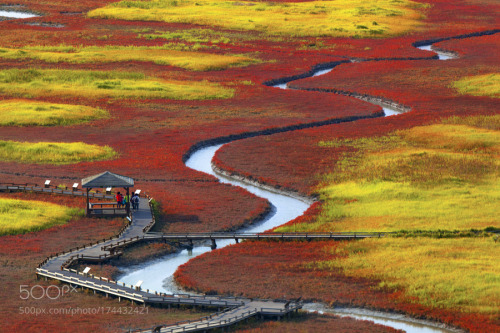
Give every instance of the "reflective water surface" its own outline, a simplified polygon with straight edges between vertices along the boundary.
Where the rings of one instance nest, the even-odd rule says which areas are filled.
[[[368,310],[357,308],[331,308],[319,303],[305,303],[303,309],[307,311],[321,313],[329,313],[344,317],[349,317],[362,320],[368,320],[383,325],[402,330],[408,333],[451,333],[464,332],[461,330],[448,328],[443,324],[410,318],[404,315]]]
[[[0,17],[4,17],[21,19],[28,18],[37,17],[40,16],[32,13],[24,12],[10,11],[0,10]]]
[[[439,61],[440,60],[445,60],[454,59],[457,57],[455,56],[454,56],[449,53],[444,53],[440,51],[436,50],[432,48],[432,45],[427,45],[423,46],[417,48],[419,49],[429,51],[431,51],[435,53],[437,53]]]

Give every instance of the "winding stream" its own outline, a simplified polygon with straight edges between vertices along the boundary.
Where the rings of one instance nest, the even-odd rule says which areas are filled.
[[[273,208],[271,214],[261,223],[238,231],[261,232],[283,224],[303,214],[313,202],[277,193],[276,193],[245,183],[226,178],[214,172],[211,165],[212,159],[216,152],[222,145],[218,144],[200,149],[192,154],[186,163],[189,168],[215,176],[220,182],[242,187],[252,193],[269,201]],[[173,275],[177,268],[191,259],[201,254],[211,251],[210,246],[195,246],[192,251],[186,250],[138,265],[118,268],[125,274],[118,279],[127,284],[134,284],[140,280],[144,281],[143,288],[168,293],[187,293],[183,290],[178,288],[173,280]],[[443,325],[422,320],[416,320],[410,317],[402,315],[361,309],[351,309],[345,308],[333,309],[317,303],[309,303],[304,306],[304,310],[333,313],[342,316],[346,316],[368,320],[408,332],[415,333],[460,332],[460,330],[448,329]],[[454,57],[449,54],[432,50],[430,45],[418,47],[422,49],[437,52],[440,60],[446,60]],[[394,116],[402,112],[381,105],[386,116]],[[331,71],[335,66],[319,70],[311,74],[311,76],[323,75]],[[218,248],[236,243],[231,240],[217,242]],[[287,83],[274,85],[275,88],[288,89]]]
[[[23,19],[28,18],[37,17],[40,16],[33,13],[25,12],[12,11],[0,10],[0,17],[4,17],[18,19]]]
[[[212,159],[216,152],[222,145],[219,144],[201,149],[193,153],[185,165],[192,169],[212,175],[218,178],[220,182],[242,187],[254,194],[260,197],[267,199],[272,205],[272,211],[265,220],[248,228],[238,230],[249,232],[262,232],[283,224],[303,214],[312,203],[312,201],[307,202],[288,196],[271,192],[254,186],[223,177],[218,175],[212,170],[211,163]],[[126,273],[119,280],[128,284],[134,284],[140,280],[144,281],[143,286],[147,289],[169,293],[183,292],[176,287],[172,277],[177,268],[191,259],[203,253],[211,251],[211,247],[207,246],[195,246],[192,251],[184,250],[178,253],[172,254],[137,266],[121,267],[119,268]],[[221,248],[230,244],[235,244],[234,240],[217,241],[217,247]]]

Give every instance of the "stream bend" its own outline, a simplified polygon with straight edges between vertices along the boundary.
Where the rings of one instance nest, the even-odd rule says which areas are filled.
[[[266,189],[245,179],[237,180],[227,177],[223,173],[214,171],[211,162],[213,157],[222,144],[252,136],[265,135],[316,126],[327,125],[325,123],[279,129],[272,132],[268,131],[250,133],[246,136],[244,135],[209,140],[194,146],[185,156],[186,167],[217,177],[220,182],[242,187],[252,193],[269,201],[273,208],[271,212],[264,221],[245,229],[238,231],[261,232],[279,226],[302,215],[310,206],[314,200],[310,198],[296,197],[290,193],[278,193]],[[133,285],[138,279],[144,281],[144,288],[170,293],[186,292],[177,288],[172,276],[179,266],[201,254],[211,251],[208,246],[195,246],[192,251],[185,250],[143,264],[120,268],[125,274],[120,277],[120,281]],[[306,308],[312,311],[329,312],[343,316],[350,316],[355,318],[375,321],[391,327],[417,333],[462,332],[461,330],[447,328],[442,324],[426,321],[419,321],[407,316],[390,314],[378,311],[370,311],[362,309],[332,309],[318,303],[309,303]],[[316,65],[310,72],[293,77],[284,78],[264,83],[264,84],[275,88],[288,89],[287,84],[292,81],[307,77],[323,75],[329,72],[335,67],[350,60]],[[455,39],[494,34],[500,30],[489,31],[414,43],[413,46],[437,53],[432,59],[446,60],[455,58],[454,53],[433,49],[431,44],[450,39]],[[382,103],[374,103],[383,107],[385,117],[400,114],[402,110],[396,110]],[[218,242],[219,248],[232,244],[234,241],[229,240]],[[392,59],[396,60],[409,60],[407,59]],[[157,273],[161,271],[161,276]]]

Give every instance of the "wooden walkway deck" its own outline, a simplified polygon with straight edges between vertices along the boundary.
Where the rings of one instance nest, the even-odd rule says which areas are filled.
[[[55,279],[78,287],[85,288],[110,296],[118,297],[119,302],[123,299],[142,304],[169,306],[174,305],[182,305],[212,307],[226,310],[194,321],[184,322],[168,326],[159,326],[137,331],[138,332],[191,332],[202,331],[229,326],[247,318],[255,316],[270,316],[279,318],[291,313],[302,307],[300,302],[284,302],[268,300],[254,300],[250,299],[220,296],[196,296],[184,294],[167,294],[141,288],[70,269],[71,265],[77,262],[101,262],[121,255],[120,247],[138,240],[150,240],[145,237],[155,222],[148,199],[142,198],[138,211],[132,211],[131,223],[120,231],[117,236],[63,252],[53,254],[37,266],[36,273],[38,278]],[[42,186],[32,185],[0,184],[0,191],[29,191],[64,195],[85,196],[83,191],[53,188],[46,188]],[[100,193],[91,193],[94,198],[112,199],[113,196]],[[149,235],[152,241],[159,236]]]
[[[238,241],[242,239],[253,240],[308,240],[320,239],[343,240],[382,237],[387,233],[239,233],[235,232],[201,233],[173,233],[167,234],[149,232],[155,222],[148,199],[142,198],[138,210],[132,212],[131,223],[125,227],[114,237],[59,253],[54,254],[43,261],[36,270],[37,277],[56,279],[71,285],[89,289],[110,296],[117,297],[119,301],[124,299],[141,304],[160,305],[165,306],[182,305],[212,307],[225,310],[197,320],[180,322],[176,324],[167,326],[162,325],[144,329],[137,330],[133,332],[170,332],[168,333],[206,331],[211,329],[228,327],[238,322],[254,316],[281,318],[301,308],[302,303],[294,301],[283,301],[261,300],[220,296],[198,296],[183,294],[167,294],[130,285],[70,269],[71,265],[77,262],[101,262],[122,255],[121,248],[136,242],[147,241],[171,241],[188,242],[188,246],[192,246],[194,241],[212,241],[212,248],[216,248],[216,240],[231,239]],[[0,184],[0,191],[29,191],[64,195],[81,196],[86,194],[82,191],[71,189],[47,188],[35,185]],[[113,199],[113,195],[102,193],[91,193],[92,198]]]
[[[183,294],[167,294],[130,285],[70,269],[71,265],[77,262],[101,262],[122,255],[121,248],[136,242],[145,241],[173,241],[186,242],[192,246],[194,241],[212,241],[212,248],[216,248],[216,240],[231,239],[238,241],[242,239],[253,240],[307,240],[322,239],[341,240],[383,237],[386,233],[239,233],[235,232],[219,233],[173,233],[169,234],[149,232],[155,222],[148,199],[142,198],[138,210],[132,212],[131,223],[125,227],[114,237],[52,255],[39,264],[36,273],[38,277],[55,279],[78,287],[85,288],[110,296],[118,297],[119,302],[123,299],[141,304],[160,305],[165,306],[182,305],[212,307],[225,310],[197,320],[181,322],[173,325],[166,326],[162,325],[141,330],[134,332],[194,332],[226,327],[251,317],[273,317],[278,319],[300,309],[303,304],[293,301],[283,301],[261,300],[220,296],[198,296]],[[48,188],[41,186],[26,184],[22,185],[8,184],[0,184],[0,191],[28,191],[66,195],[81,196],[85,195],[83,191],[70,189]],[[112,199],[113,195],[101,193],[91,193],[93,198]]]

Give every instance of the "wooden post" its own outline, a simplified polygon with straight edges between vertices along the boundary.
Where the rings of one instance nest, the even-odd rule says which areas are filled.
[[[89,194],[90,188],[87,188],[86,195],[86,207],[87,217],[90,217],[90,212],[91,214],[89,207]]]

